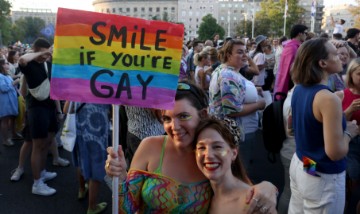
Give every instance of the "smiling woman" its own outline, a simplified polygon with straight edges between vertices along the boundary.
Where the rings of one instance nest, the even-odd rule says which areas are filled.
[[[106,166],[107,174],[111,176],[118,176],[122,182],[119,186],[119,209],[125,213],[207,213],[213,193],[209,182],[203,172],[197,167],[193,143],[196,128],[203,119],[207,118],[207,98],[203,91],[194,85],[187,82],[180,82],[178,86],[175,98],[175,104],[173,110],[166,110],[162,111],[162,117],[164,128],[167,134],[166,136],[157,136],[145,138],[140,144],[132,160],[129,172],[126,172],[126,164],[124,154],[121,148],[115,153],[110,147],[108,150],[109,155]],[[261,201],[262,206],[275,208],[276,204],[276,188],[268,182],[264,182],[244,190],[248,195],[246,202],[248,210],[253,211],[256,209],[257,201]],[[210,167],[216,168],[216,166],[210,164]],[[241,204],[245,207],[245,201]]]
[[[249,207],[244,205],[246,205],[246,194],[250,187],[251,183],[240,160],[238,153],[238,149],[234,138],[224,123],[215,119],[204,119],[199,125],[195,135],[194,146],[195,147],[196,159],[198,167],[210,182],[214,195],[211,202],[209,213],[234,213],[234,210],[239,211],[236,213],[246,213]],[[266,206],[259,206],[259,211],[262,213],[276,213],[275,207],[270,208]]]

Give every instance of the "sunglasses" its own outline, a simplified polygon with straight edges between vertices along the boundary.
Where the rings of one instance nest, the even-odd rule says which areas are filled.
[[[206,108],[207,106],[206,102],[203,100],[207,98],[205,96],[205,98],[199,94],[199,93],[195,88],[190,85],[186,83],[180,82],[179,84],[178,82],[177,90],[180,91],[188,91],[195,96],[196,100],[198,100],[200,104],[203,108]]]

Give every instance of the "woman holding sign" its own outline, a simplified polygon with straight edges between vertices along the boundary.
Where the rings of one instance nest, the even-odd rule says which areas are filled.
[[[178,86],[173,110],[163,110],[162,115],[163,123],[167,136],[156,136],[147,138],[143,140],[135,154],[131,164],[129,172],[126,171],[126,161],[121,146],[118,151],[114,152],[112,148],[108,148],[108,157],[105,168],[108,175],[119,177],[120,181],[119,190],[119,209],[125,213],[134,213],[138,211],[141,213],[153,212],[162,213],[207,213],[209,208],[213,192],[209,182],[197,166],[193,146],[194,137],[196,128],[202,119],[207,118],[207,110],[208,103],[205,95],[202,90],[191,84],[184,82],[180,82]],[[271,184],[267,182],[263,182],[250,188],[247,192],[246,203],[250,212],[265,206],[270,210],[275,209],[276,201],[276,188]]]

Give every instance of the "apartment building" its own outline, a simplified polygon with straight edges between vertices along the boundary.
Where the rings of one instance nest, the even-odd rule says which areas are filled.
[[[335,21],[340,20],[338,19],[343,19],[346,21],[344,25],[344,31],[343,35],[345,38],[347,29],[352,28],[354,25],[355,19],[354,21],[354,16],[350,13],[348,9],[354,6],[350,4],[341,4],[339,5],[335,5],[328,7],[327,6],[324,10],[324,18],[322,24],[322,30],[332,36],[333,28],[331,25],[331,19],[330,15],[332,15]]]
[[[112,14],[116,14],[147,19],[151,20],[152,19],[163,19],[164,16],[167,16],[167,20],[173,22],[178,22],[178,0],[155,0],[151,1],[147,0],[96,0],[93,2],[94,10],[95,12],[108,13]]]
[[[19,10],[13,11],[12,10],[11,15],[12,23],[21,18],[30,17],[36,18],[34,17],[36,17],[41,19],[45,21],[45,24],[46,26],[50,24],[55,25],[56,21],[56,13],[54,13],[49,9],[28,8],[20,8]]]

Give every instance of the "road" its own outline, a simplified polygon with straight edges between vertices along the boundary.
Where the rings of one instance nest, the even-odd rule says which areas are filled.
[[[75,214],[86,213],[87,207],[87,200],[77,201],[78,185],[76,174],[76,168],[71,165],[68,167],[57,167],[51,165],[52,157],[48,155],[47,170],[57,172],[58,176],[54,179],[48,182],[49,186],[54,188],[58,191],[55,195],[48,197],[39,196],[31,194],[31,187],[33,182],[32,177],[29,158],[25,167],[25,172],[20,181],[14,182],[10,182],[11,171],[16,168],[18,160],[19,152],[22,142],[16,142],[15,146],[11,147],[6,147],[0,144],[0,214],[43,214],[47,213],[56,214]],[[277,162],[273,164],[267,161],[267,154],[262,142],[261,131],[259,131],[257,136],[258,138],[255,147],[255,152],[253,162],[248,173],[252,181],[255,183],[265,180],[269,181],[278,187],[279,191],[282,191],[284,182],[283,175],[283,169],[280,160],[279,155],[277,155]],[[112,197],[110,189],[104,184],[101,185],[99,197],[99,202],[105,201],[110,206],[102,213],[107,214],[111,213],[111,203]],[[59,149],[60,156],[71,160],[71,154],[63,149]],[[360,198],[357,192],[353,197]],[[350,213],[356,213],[352,211]]]

